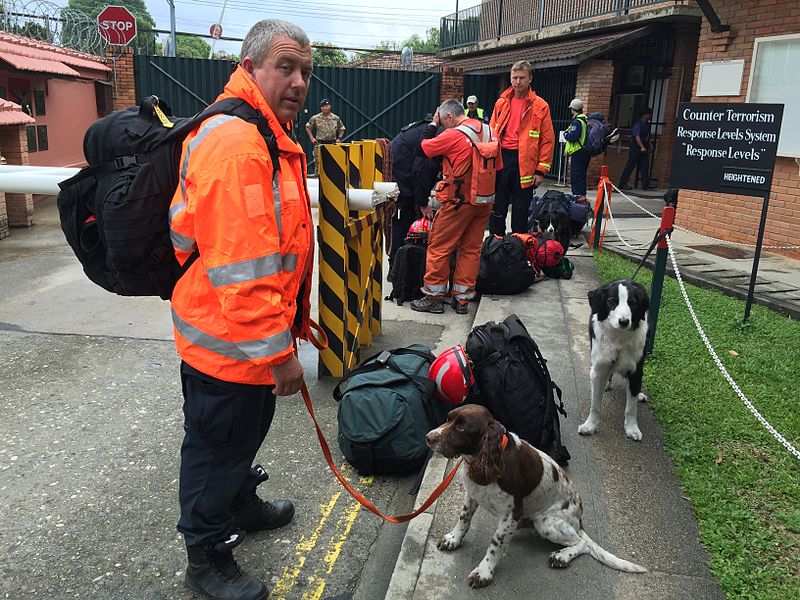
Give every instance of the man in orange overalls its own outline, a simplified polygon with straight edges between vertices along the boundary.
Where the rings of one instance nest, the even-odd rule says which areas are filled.
[[[471,197],[470,180],[473,151],[470,139],[495,139],[488,126],[477,119],[468,119],[462,106],[457,100],[447,100],[439,108],[423,136],[418,150],[428,158],[443,157],[443,179],[437,186],[436,197],[442,205],[434,217],[428,246],[422,298],[412,301],[411,308],[416,311],[442,314],[444,310],[443,300],[446,294],[450,270],[450,257],[454,249],[458,248],[453,282],[451,306],[456,313],[466,315],[469,301],[475,296],[475,286],[480,264],[480,252],[483,236],[492,208],[493,195],[485,198]],[[436,132],[439,126],[445,129],[437,137]],[[499,169],[501,165],[499,154],[496,161]]]

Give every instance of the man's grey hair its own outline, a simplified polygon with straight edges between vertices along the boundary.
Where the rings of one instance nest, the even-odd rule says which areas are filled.
[[[531,77],[532,75],[532,65],[528,61],[522,60],[514,63],[511,68],[511,71],[520,70],[526,70]]]
[[[249,57],[256,66],[261,66],[274,38],[278,36],[285,36],[295,41],[302,47],[310,46],[310,41],[308,36],[299,26],[283,20],[275,19],[267,19],[260,21],[253,25],[246,35],[242,45],[240,60]]]
[[[459,101],[454,99],[450,99],[443,102],[438,110],[440,118],[446,117],[448,113],[456,117],[466,114],[463,105]]]

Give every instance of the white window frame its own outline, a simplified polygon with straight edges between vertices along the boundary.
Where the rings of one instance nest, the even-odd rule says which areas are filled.
[[[746,98],[745,102],[750,102],[756,61],[760,43],[766,43],[785,40],[800,39],[800,33],[790,34],[755,38],[753,52],[751,59]],[[783,157],[800,158],[800,153],[781,152],[779,149],[777,156]],[[787,123],[788,116],[786,111],[784,111],[781,129],[781,135],[792,133],[789,131],[783,132],[784,125]]]

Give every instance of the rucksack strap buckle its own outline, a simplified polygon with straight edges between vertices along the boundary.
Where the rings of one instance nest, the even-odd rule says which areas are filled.
[[[138,165],[138,155],[128,155],[126,156],[116,157],[114,161],[116,170],[122,170]]]
[[[382,364],[386,364],[386,363],[392,355],[391,352],[387,351],[383,351],[376,357],[375,362]]]

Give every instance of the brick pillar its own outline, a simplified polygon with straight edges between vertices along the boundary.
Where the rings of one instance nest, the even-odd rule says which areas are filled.
[[[613,86],[614,68],[612,60],[592,59],[580,64],[577,72],[575,97],[581,99],[584,104],[584,113],[601,112],[608,119],[610,118],[611,100]],[[587,193],[589,198],[593,197],[592,190],[596,188],[598,183],[601,167],[603,163],[603,156],[601,155],[591,160],[587,173]]]
[[[691,101],[694,73],[698,47],[699,27],[694,25],[681,25],[675,24],[673,28],[675,41],[675,47],[672,66],[665,100],[664,125],[659,137],[655,156],[651,158],[652,164],[652,176],[660,187],[668,187],[675,139],[675,123],[678,103]]]
[[[112,110],[120,110],[136,105],[134,72],[133,57],[133,49],[129,47],[120,48],[111,46],[108,51],[108,60],[113,68],[112,77],[113,90],[112,95]]]
[[[464,97],[464,73],[463,69],[451,68],[443,66],[442,71],[440,94],[440,102],[451,99],[455,99],[462,101]]]
[[[8,236],[10,232],[9,229],[8,216],[6,204],[5,194],[0,192],[0,240]]]
[[[0,148],[9,165],[29,165],[26,128],[22,125],[0,127]],[[5,200],[8,225],[12,226],[27,227],[34,225],[33,200],[32,194],[5,193]],[[2,225],[0,220],[0,230]]]

